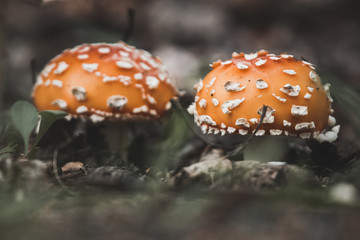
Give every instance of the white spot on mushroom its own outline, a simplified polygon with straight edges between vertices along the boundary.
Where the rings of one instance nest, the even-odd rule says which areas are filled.
[[[324,86],[324,90],[326,91],[327,97],[330,102],[333,102],[333,100],[330,94],[330,86],[332,86],[328,83],[327,82]]]
[[[115,76],[104,76],[103,78],[103,82],[111,82],[119,80],[119,77]]]
[[[205,108],[207,103],[208,102],[204,99],[202,99],[199,101],[199,105],[201,108]]]
[[[58,66],[54,71],[55,74],[61,74],[70,66],[65,62],[63,61],[59,63]]]
[[[266,63],[267,59],[260,59],[254,63],[256,64],[254,65],[259,66],[264,65]]]
[[[299,85],[293,86],[291,84],[287,84],[283,86],[280,90],[282,92],[290,96],[294,97],[298,96],[301,89],[301,87]]]
[[[47,79],[44,84],[45,86],[49,86],[51,84],[51,80]]]
[[[89,55],[87,54],[81,54],[76,57],[80,60],[88,59],[89,57]]]
[[[256,118],[252,118],[248,120],[253,124],[258,124],[259,120]]]
[[[305,100],[306,99],[311,99],[311,94],[307,93],[304,95]]]
[[[286,59],[289,58],[293,58],[293,55],[285,54],[281,54],[281,57]]]
[[[275,111],[275,109],[269,106],[268,106],[266,110],[266,112],[264,117],[262,123],[273,123],[274,121],[274,116],[272,115]],[[263,113],[263,107],[262,107],[257,110],[257,113],[260,115],[264,114]]]
[[[238,99],[225,101],[221,106],[222,110],[224,114],[228,114],[232,112],[229,110],[232,110],[233,109],[242,103],[245,99],[245,97],[244,97],[240,99]]]
[[[227,132],[231,134],[235,132],[236,130],[236,129],[232,127],[228,127],[227,130]]]
[[[250,125],[247,120],[248,119],[242,118],[238,118],[235,123],[236,126],[240,126],[242,127],[249,128],[250,126]]]
[[[128,57],[130,54],[127,52],[123,51],[119,51],[119,54],[123,57]]]
[[[302,60],[302,62],[303,64],[308,66],[312,69],[316,69],[315,68],[312,63],[308,62],[304,60]]]
[[[240,135],[244,135],[248,134],[248,130],[243,129],[239,129],[239,131],[238,131]]]
[[[219,100],[215,98],[212,98],[212,104],[213,102],[214,106],[218,106],[219,102]]]
[[[110,108],[118,110],[120,110],[124,108],[128,102],[128,100],[125,96],[119,95],[112,95],[114,96],[110,96],[107,100],[107,104]]]
[[[335,126],[336,122],[336,121],[335,117],[334,117],[330,115],[329,116],[328,121],[328,125],[331,127]]]
[[[89,46],[85,46],[81,49],[77,51],[80,53],[88,52],[90,49],[90,47]]]
[[[313,93],[314,89],[314,88],[307,86],[309,87],[307,87],[310,92]]]
[[[220,126],[222,127],[220,128],[227,128],[227,126],[222,122]]]
[[[264,136],[265,134],[265,130],[259,129],[258,130],[255,134],[255,136]]]
[[[228,81],[227,81],[224,86],[225,90],[229,92],[237,92],[241,91],[247,87],[245,86],[240,87],[241,84],[239,83]]]
[[[150,110],[149,109],[147,105],[143,105],[137,108],[135,108],[131,111],[134,113],[146,113]]]
[[[214,83],[216,79],[216,77],[215,77],[211,79],[209,83],[209,84],[206,85],[206,87],[210,87],[213,86]]]
[[[309,74],[310,79],[315,82],[317,81],[317,75],[314,71],[310,71]]]
[[[156,104],[156,102],[155,98],[150,95],[147,95],[147,99],[150,104]]]
[[[268,84],[262,79],[258,79],[256,82],[256,87],[259,89],[264,89],[268,88]]]
[[[116,65],[121,68],[126,69],[130,69],[134,67],[133,64],[127,61],[116,61]]]
[[[336,133],[337,135],[339,133],[340,129],[340,125],[336,125],[338,126],[335,126],[330,130]]]
[[[167,75],[163,73],[159,73],[161,74],[158,74],[158,78],[162,81],[164,81],[166,79]]]
[[[291,122],[287,121],[288,120],[283,120],[283,126],[286,126],[284,127],[289,126],[290,127],[292,125]]]
[[[47,77],[48,77],[48,76],[53,69],[56,65],[57,64],[54,63],[46,65],[42,72],[43,75]]]
[[[280,58],[275,56],[271,56],[271,57],[268,58],[275,61],[282,59]]]
[[[286,69],[282,71],[285,73],[291,75],[295,75],[296,73],[296,71],[290,69]]]
[[[90,120],[94,123],[100,122],[104,120],[106,118],[97,114],[93,114],[90,116]]]
[[[270,134],[270,135],[275,136],[281,135],[282,134],[282,130],[280,129],[271,129],[269,130]]]
[[[205,125],[201,125],[201,130],[203,134],[206,134],[207,132],[208,126],[204,124]]]
[[[218,128],[214,128],[214,135],[216,135],[220,133],[220,130]]]
[[[56,99],[50,103],[53,105],[57,105],[60,109],[65,110],[67,110],[67,102],[65,100],[61,99]]]
[[[226,134],[226,130],[222,129],[220,129],[221,136],[224,136]]]
[[[196,89],[197,87],[197,92],[199,92],[203,87],[203,82],[200,78],[199,84],[198,82],[195,86]]]
[[[141,68],[147,71],[147,70],[151,70],[151,67],[149,66],[145,63],[143,62],[141,62],[139,63]]]
[[[258,53],[255,53],[251,54],[245,54],[244,57],[246,60],[250,60],[254,59],[258,57]]]
[[[215,89],[211,90],[210,94],[212,95],[215,94],[215,90],[213,90]]]
[[[220,63],[223,65],[228,65],[232,63],[232,61],[230,60],[223,62]]]
[[[200,124],[205,123],[211,125],[216,126],[216,123],[210,116],[206,115],[201,115],[199,116],[198,117],[198,122],[199,120]]]
[[[170,101],[168,102],[167,102],[165,106],[165,110],[169,110],[170,109],[172,105]]]
[[[84,105],[78,107],[77,106],[76,113],[80,114],[88,112],[88,108]]]
[[[91,72],[90,73],[98,69],[99,64],[95,63],[84,63],[83,62],[82,67],[85,71]]]
[[[40,75],[38,75],[36,79],[36,85],[42,85],[44,83],[43,80],[42,76]]]
[[[301,122],[303,123],[299,123],[295,125],[295,130],[298,131],[306,130],[310,129],[314,129],[315,127],[315,123],[313,122]]]
[[[102,48],[98,48],[98,52],[102,54],[105,54],[110,53],[110,48],[106,47],[100,47]]]
[[[126,86],[130,84],[131,82],[131,77],[122,75],[117,76],[119,77],[119,81],[125,85]]]
[[[63,82],[60,80],[52,80],[52,85],[60,88],[63,87]]]
[[[279,95],[278,97],[275,93],[271,94],[277,99],[282,102],[284,103],[288,100],[285,98],[281,98]]]
[[[149,88],[149,89],[153,89],[157,88],[160,82],[159,79],[155,78],[157,77],[151,76],[147,76],[146,79],[146,83]]]
[[[142,80],[143,78],[143,74],[141,73],[136,73],[135,75],[134,73],[134,78],[137,80]]]
[[[195,102],[191,103],[187,109],[188,113],[192,115],[194,115],[195,109]]]
[[[200,97],[199,96],[195,96],[194,101],[195,103],[198,102],[198,101]]]
[[[149,111],[150,115],[156,116],[157,115],[158,115],[157,111],[154,109],[150,109]]]
[[[291,112],[292,115],[296,117],[298,117],[308,115],[308,110],[307,106],[304,106],[292,105]]]
[[[237,68],[241,70],[248,69],[248,65],[241,63],[239,63],[235,66],[237,66]]]

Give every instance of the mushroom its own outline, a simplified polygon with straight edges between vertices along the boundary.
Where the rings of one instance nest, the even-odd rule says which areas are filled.
[[[32,94],[34,103],[39,110],[61,110],[69,113],[70,118],[90,119],[94,123],[101,122],[105,120],[130,120],[121,122],[115,121],[107,121],[104,130],[110,149],[116,152],[126,152],[130,128],[126,123],[136,120],[155,120],[163,118],[171,106],[170,100],[179,94],[173,80],[168,74],[167,70],[158,57],[154,57],[147,51],[138,49],[123,42],[113,44],[101,43],[80,45],[64,51],[53,59],[46,65],[37,78]]]
[[[152,57],[149,52],[132,47],[123,42],[113,44],[102,43],[96,44],[85,44],[66,50],[48,63],[39,75],[32,93],[34,103],[39,110],[62,110],[68,112],[71,117],[89,117],[94,123],[106,119],[160,119],[171,106],[170,100],[177,95],[177,90],[160,59]]]
[[[251,54],[233,53],[232,59],[224,62],[218,61],[211,64],[213,69],[195,86],[197,93],[194,101],[187,110],[194,115],[194,120],[201,128],[203,133],[214,134],[235,134],[246,135],[255,132],[255,136],[268,135],[279,135],[298,136],[302,138],[316,138],[320,141],[332,142],[336,140],[339,126],[335,126],[336,121],[332,114],[331,104],[332,100],[330,96],[328,84],[322,85],[313,65],[305,61],[297,60],[291,55],[285,54],[277,55],[271,54],[264,50]],[[263,116],[261,126],[255,131],[259,123],[261,116]],[[328,126],[333,129],[327,131]],[[264,104],[268,107],[263,108]],[[265,113],[261,112],[266,109]]]

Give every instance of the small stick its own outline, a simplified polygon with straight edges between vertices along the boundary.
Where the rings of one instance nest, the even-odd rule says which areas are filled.
[[[31,59],[30,63],[30,67],[31,73],[32,83],[34,84],[36,83],[36,79],[37,71],[36,72],[37,67],[37,63],[36,58],[32,58],[34,59]]]
[[[214,147],[224,148],[228,148],[230,147],[226,146],[213,142],[210,141],[203,136],[205,135],[200,134],[196,131],[194,126],[193,121],[190,120],[189,116],[185,111],[178,101],[174,99],[171,99],[172,106],[173,106],[175,110],[181,114],[185,120],[186,123],[193,133],[203,141],[209,145],[213,146]]]
[[[128,11],[128,23],[127,28],[124,34],[123,40],[124,42],[128,42],[128,41],[132,34],[134,27],[135,14],[135,10],[131,8],[129,8]]]
[[[263,122],[264,117],[265,117],[268,106],[267,105],[263,105],[262,112],[259,122],[255,130],[246,140],[245,142],[239,145],[239,146],[229,153],[227,155],[228,158],[235,156],[242,152],[252,139],[253,138]]]
[[[63,182],[59,176],[58,172],[57,163],[58,156],[58,152],[57,148],[54,152],[52,163],[53,167],[53,171],[56,179],[59,184],[68,194],[73,195],[73,194]]]

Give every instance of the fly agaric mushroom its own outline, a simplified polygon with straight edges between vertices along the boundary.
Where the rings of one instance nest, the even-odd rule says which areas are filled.
[[[232,59],[224,62],[219,60],[210,65],[213,69],[207,76],[196,85],[197,93],[195,100],[188,110],[194,117],[195,122],[201,127],[203,133],[214,134],[228,134],[237,133],[244,135],[254,132],[260,120],[261,115],[264,115],[262,123],[255,135],[279,135],[298,136],[304,138],[316,138],[320,141],[326,141],[331,142],[336,140],[339,126],[334,126],[336,122],[332,114],[331,104],[332,100],[329,93],[329,84],[322,85],[313,65],[307,62],[295,59],[292,55],[284,54],[279,55],[269,54],[265,49],[253,54],[233,53]],[[324,132],[328,126],[333,127],[330,131]],[[261,112],[266,109],[266,114]],[[264,104],[268,107],[263,108]]]
[[[89,116],[94,123],[106,119],[159,119],[171,106],[170,100],[177,95],[177,90],[160,59],[154,57],[146,51],[137,49],[122,42],[112,44],[85,44],[66,50],[48,63],[38,77],[32,93],[33,99],[38,110],[62,110],[68,112],[70,116],[75,117]]]

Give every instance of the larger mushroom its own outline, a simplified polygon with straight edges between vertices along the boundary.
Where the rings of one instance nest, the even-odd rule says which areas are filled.
[[[264,50],[252,54],[234,53],[231,59],[224,62],[219,60],[210,65],[214,68],[196,86],[197,93],[194,102],[188,109],[190,113],[194,114],[195,121],[201,128],[204,133],[215,134],[232,134],[236,133],[244,135],[254,132],[262,114],[264,117],[262,123],[255,135],[280,135],[299,136],[303,138],[316,138],[320,141],[332,142],[336,140],[339,126],[335,126],[335,118],[331,115],[333,111],[331,107],[332,100],[329,93],[329,84],[323,85],[312,64],[306,61],[297,60],[291,55],[285,54],[277,55],[271,54]],[[262,113],[264,105],[268,106],[266,112]],[[333,128],[326,132],[327,127]]]
[[[177,90],[160,59],[152,57],[149,52],[132,47],[123,42],[112,44],[101,43],[97,44],[85,44],[66,50],[48,63],[39,75],[32,94],[34,103],[39,110],[62,110],[67,112],[73,117],[89,117],[92,121],[97,122],[106,119],[160,119],[171,106],[170,100],[177,95]]]

